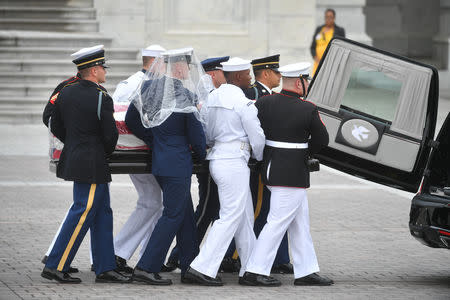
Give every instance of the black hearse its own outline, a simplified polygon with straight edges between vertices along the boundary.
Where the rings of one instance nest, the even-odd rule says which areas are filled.
[[[343,38],[335,38],[330,42],[311,83],[307,99],[318,106],[322,120],[327,127],[330,137],[330,144],[317,155],[321,163],[344,172],[395,188],[418,193],[412,200],[409,225],[411,234],[423,243],[431,247],[450,248],[450,179],[449,114],[435,140],[434,141],[438,103],[438,72],[434,67]]]

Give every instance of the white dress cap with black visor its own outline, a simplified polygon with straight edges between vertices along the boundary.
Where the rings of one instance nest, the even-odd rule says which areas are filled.
[[[279,68],[278,71],[280,72],[283,77],[291,77],[289,78],[301,77],[309,80],[310,79],[309,74],[311,66],[311,63],[307,62],[299,62],[301,63],[290,64]]]

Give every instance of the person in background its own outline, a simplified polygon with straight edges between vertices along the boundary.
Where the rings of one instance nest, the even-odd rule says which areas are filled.
[[[314,65],[312,75],[314,75],[320,61],[328,45],[332,38],[338,36],[345,37],[345,29],[335,24],[336,13],[334,9],[328,8],[325,12],[325,24],[318,26],[315,31],[312,40],[311,44],[310,49],[311,54],[314,60]]]

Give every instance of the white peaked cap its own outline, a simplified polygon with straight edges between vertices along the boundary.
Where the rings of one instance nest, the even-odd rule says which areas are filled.
[[[185,48],[174,49],[168,50],[166,51],[161,53],[161,56],[171,56],[188,55],[192,55],[194,49],[191,47],[187,47]]]
[[[74,53],[70,54],[74,61],[75,60],[82,57],[92,54],[104,49],[104,45],[98,45],[90,47],[87,48],[83,48]]]
[[[285,77],[298,77],[301,75],[309,75],[310,67],[311,67],[311,63],[307,62],[299,62],[301,63],[290,64],[279,68],[278,70],[284,78]]]
[[[224,72],[230,72],[246,70],[251,68],[251,61],[249,60],[245,60],[238,57],[234,57],[226,61],[221,63]]]
[[[161,56],[161,53],[166,51],[166,49],[159,45],[155,44],[153,45],[151,45],[144,49],[142,49],[142,56],[158,57]]]

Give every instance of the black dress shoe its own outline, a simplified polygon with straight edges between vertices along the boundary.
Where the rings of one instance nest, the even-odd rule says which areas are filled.
[[[54,269],[50,269],[46,267],[45,266],[41,274],[42,277],[51,280],[55,280],[59,282],[60,283],[69,283],[76,284],[81,283],[81,279],[79,278],[72,277],[66,272],[62,272]]]
[[[287,264],[282,264],[275,266],[272,267],[271,272],[271,273],[276,274],[294,274],[293,265],[290,263],[285,263]]]
[[[178,268],[178,263],[176,262],[168,261],[167,263],[162,265],[161,270],[161,272],[171,272]]]
[[[78,268],[69,266],[69,268],[67,272],[68,273],[77,273],[79,272]],[[48,257],[46,254],[41,261],[43,264],[47,264],[46,263],[48,259]]]
[[[78,273],[79,272],[78,268],[69,266],[69,268],[67,272],[70,273]]]
[[[158,273],[154,273],[148,272],[138,267],[135,267],[134,272],[133,270],[132,280],[136,282],[140,282],[152,285],[171,285],[172,281],[169,279],[163,279]]]
[[[203,274],[190,267],[189,267],[185,273],[181,278],[181,283],[196,284],[206,286],[223,286],[223,282],[222,282],[220,277],[216,278],[213,278]]]
[[[124,258],[117,256],[115,256],[116,266],[117,266],[116,271],[123,272],[123,273],[131,275],[133,272],[133,268],[132,268],[128,266],[126,261]]]
[[[281,282],[278,280],[272,277],[264,275],[249,272],[245,272],[243,276],[239,278],[239,284],[243,285],[252,286],[264,286],[269,287],[280,286]]]
[[[95,272],[95,269],[93,264],[91,264],[90,271]]]
[[[225,257],[222,261],[221,265],[219,269],[219,272],[224,273],[230,273],[239,272],[241,266],[239,260],[236,260],[230,257]]]
[[[102,273],[96,276],[95,282],[98,283],[129,283],[131,282],[131,278],[124,275],[115,270],[111,270]]]
[[[308,285],[327,286],[334,284],[334,281],[328,278],[319,276],[317,273],[313,273],[307,276],[295,279],[294,284],[295,285],[304,286]]]
[[[41,262],[44,264],[46,264],[47,260],[48,260],[48,256],[46,255],[42,258]]]

